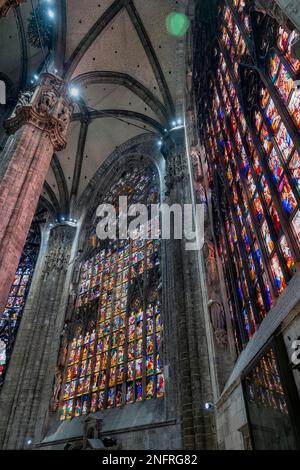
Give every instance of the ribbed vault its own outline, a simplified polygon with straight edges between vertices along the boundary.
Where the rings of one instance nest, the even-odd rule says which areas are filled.
[[[95,173],[110,154],[125,142],[145,133],[157,134],[157,141],[175,118],[175,103],[180,85],[178,68],[184,68],[178,64],[177,39],[168,34],[165,23],[168,13],[185,8],[185,0],[58,0],[52,4],[55,11],[54,30],[54,39],[51,46],[42,51],[33,47],[28,38],[27,27],[32,11],[38,4],[38,0],[28,1],[11,10],[6,18],[0,18],[0,70],[5,71],[7,83],[15,100],[19,90],[29,85],[34,75],[42,71],[46,57],[47,66],[51,71],[55,70],[79,90],[80,97],[76,102],[73,120],[69,130],[67,149],[53,157],[42,197],[57,215],[67,215],[76,209],[76,205]]]

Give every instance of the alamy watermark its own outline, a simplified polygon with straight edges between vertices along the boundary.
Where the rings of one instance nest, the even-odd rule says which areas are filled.
[[[298,339],[293,341],[292,346],[293,354],[292,352],[291,358],[291,362],[296,366],[300,365],[300,336]]]
[[[4,81],[2,80],[0,80],[0,105],[5,105],[6,103],[6,86]]]
[[[201,249],[204,242],[204,217],[205,213],[203,204],[198,204],[194,206],[191,204],[174,204],[170,206],[167,204],[153,204],[149,206],[142,204],[132,204],[128,206],[127,196],[120,196],[118,206],[106,203],[99,205],[96,214],[100,219],[97,225],[96,230],[97,237],[101,240],[105,240],[130,239],[134,240],[138,239],[149,240],[159,239],[168,240],[172,239],[179,240],[184,240],[185,245],[185,249],[189,251]]]

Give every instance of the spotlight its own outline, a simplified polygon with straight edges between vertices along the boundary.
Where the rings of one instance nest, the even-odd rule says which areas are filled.
[[[34,79],[35,80],[37,81],[39,78],[40,77],[36,74],[35,73],[33,77]]]
[[[70,90],[70,92],[71,96],[75,98],[79,96],[79,89],[75,87],[71,87]]]
[[[206,402],[204,405],[205,410],[210,411],[214,408],[214,407],[213,403],[209,402]]]
[[[180,119],[178,119],[177,122],[178,125],[181,125],[182,124],[182,120]]]
[[[49,18],[52,19],[56,16],[55,15],[53,11],[54,10],[48,9],[47,13],[48,13]]]
[[[173,121],[172,124],[173,127],[177,126],[176,125],[176,121]]]
[[[63,217],[60,219],[63,221],[65,221],[65,218]]]

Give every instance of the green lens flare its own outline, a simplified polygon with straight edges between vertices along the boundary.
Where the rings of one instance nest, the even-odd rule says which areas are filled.
[[[172,12],[167,16],[166,21],[166,26],[167,30],[171,35],[179,37],[185,35],[190,25],[190,21],[188,17],[182,13],[174,12]]]

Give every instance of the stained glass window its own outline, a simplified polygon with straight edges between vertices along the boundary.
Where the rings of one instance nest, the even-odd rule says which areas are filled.
[[[158,288],[159,281],[160,249],[159,239],[117,240],[113,242],[105,243],[97,239],[94,228],[90,240],[93,246],[93,253],[82,265],[74,316],[81,315],[88,308],[93,308],[94,313],[86,327],[80,325],[76,327],[69,345],[66,361],[59,419],[63,420],[108,408],[116,407],[157,397],[164,397],[164,379],[161,362],[160,349],[162,329],[161,318],[161,306]],[[106,195],[104,202],[116,204],[117,198],[122,195],[128,196],[128,205],[135,203],[144,203],[148,205],[158,202],[159,195],[155,172],[145,171],[145,175],[136,169],[130,172],[125,172]]]
[[[300,79],[300,61],[292,56],[291,47],[295,34],[289,34],[275,24],[273,37],[263,28],[258,27],[263,16],[250,10],[249,3],[242,0],[223,2],[219,8],[221,25],[218,34],[218,47],[214,46],[214,73],[207,74],[207,85],[209,97],[199,95],[199,102],[205,101],[204,109],[199,106],[199,114],[205,109],[204,141],[210,175],[218,174],[218,178],[213,179],[222,200],[214,199],[218,230],[217,239],[225,276],[237,341],[238,350],[243,348],[273,304],[274,298],[284,293],[300,259],[300,171],[300,115],[299,111],[300,94],[294,82]],[[214,153],[208,143],[211,135],[214,141]],[[264,50],[258,60],[261,46]],[[253,68],[260,69],[258,74]]]
[[[295,437],[293,426],[290,417],[287,394],[281,376],[278,365],[278,361],[275,352],[275,348],[272,347],[262,356],[251,370],[247,374],[244,380],[245,388],[245,397],[247,405],[249,420],[252,430],[253,443],[255,450],[272,449],[294,449],[298,448]]]
[[[21,321],[22,315],[30,285],[39,251],[40,243],[40,235],[39,230],[32,229],[29,234],[17,269],[4,312],[0,316],[0,387],[2,386],[7,369],[19,326]]]

